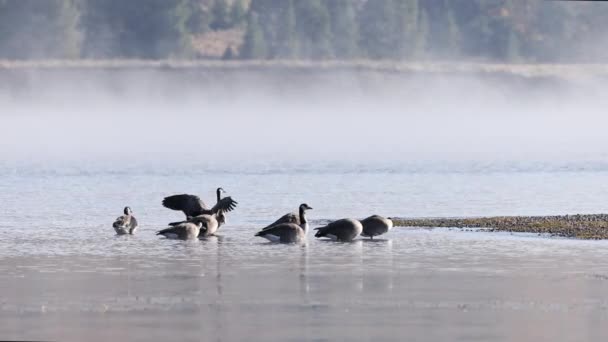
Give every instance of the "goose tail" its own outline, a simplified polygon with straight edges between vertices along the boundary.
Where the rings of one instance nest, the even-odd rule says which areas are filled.
[[[315,233],[315,237],[321,237],[325,236],[325,234],[322,228],[316,228],[314,229],[318,231]]]

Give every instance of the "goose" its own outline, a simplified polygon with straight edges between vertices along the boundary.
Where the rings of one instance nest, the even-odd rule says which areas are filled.
[[[202,224],[200,231],[197,238],[205,238],[214,235],[224,221],[224,216],[223,211],[220,210],[219,212],[212,215],[200,215],[191,219],[189,222],[194,223],[201,222]]]
[[[299,243],[305,241],[306,237],[306,233],[304,229],[299,225],[294,223],[282,223],[263,229],[254,235],[265,238],[272,242],[291,243]]]
[[[188,217],[187,220],[182,221],[172,222],[167,225],[172,226],[176,226],[183,223],[192,222],[196,222],[197,219],[201,219],[205,222],[209,222],[211,224],[217,226],[212,230],[214,231],[208,235],[213,235],[215,231],[217,231],[220,227],[226,223],[225,215],[223,210],[218,210],[217,212],[211,215],[207,214],[200,215],[193,217]],[[203,233],[203,230],[200,231]],[[213,223],[210,222],[213,221]],[[205,228],[205,223],[204,226]]]
[[[327,225],[322,227],[316,228],[317,232],[314,237],[327,237],[333,240],[341,241],[346,242],[351,241],[361,233],[363,229],[362,223],[355,219],[345,218],[332,222]]]
[[[385,218],[381,216],[377,215],[373,215],[360,221],[363,226],[362,236],[367,237],[371,239],[375,236],[381,235],[386,233],[393,228],[393,221],[389,218]]]
[[[204,223],[200,220],[194,223],[190,222],[181,223],[175,226],[164,229],[156,233],[156,235],[162,235],[167,238],[174,239],[182,239],[184,240],[195,239],[198,237],[200,230]]]
[[[308,222],[305,214],[306,210],[310,210],[314,209],[305,203],[302,203],[299,207],[299,213],[297,214],[293,212],[285,214],[276,221],[262,229],[267,229],[279,224],[286,223],[294,223],[298,225],[305,231],[308,229]]]
[[[113,222],[113,227],[118,235],[124,235],[129,234],[133,235],[136,231],[138,227],[138,223],[136,219],[132,214],[131,208],[127,206],[123,209],[124,214],[116,219],[114,223]]]
[[[228,212],[234,209],[238,203],[230,197],[221,198],[221,192],[225,191],[221,188],[216,189],[217,201],[216,205],[210,208],[197,196],[188,194],[182,194],[170,196],[163,199],[162,204],[165,207],[174,210],[181,211],[185,214],[187,219],[201,215],[211,215],[216,213],[219,211]]]

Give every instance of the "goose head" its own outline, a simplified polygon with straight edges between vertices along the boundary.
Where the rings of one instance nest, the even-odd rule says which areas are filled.
[[[128,207],[125,207],[123,211],[125,215],[131,215],[132,213],[132,212],[131,208],[127,206]]]
[[[312,210],[313,208],[306,204],[307,203],[302,203],[299,207],[301,211]]]
[[[218,187],[216,190],[216,195],[218,203],[219,202],[221,198],[221,194],[226,192],[222,187]]]

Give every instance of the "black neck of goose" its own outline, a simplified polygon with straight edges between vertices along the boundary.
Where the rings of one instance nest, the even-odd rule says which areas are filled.
[[[217,200],[218,203],[221,199],[221,192],[219,188],[216,190]]]
[[[302,224],[307,223],[306,217],[305,214],[305,209],[302,207],[299,208],[299,213],[300,223]]]

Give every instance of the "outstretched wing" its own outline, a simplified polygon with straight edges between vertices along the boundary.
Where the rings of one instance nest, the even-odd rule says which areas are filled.
[[[238,203],[230,197],[226,197],[219,200],[216,204],[211,210],[211,213],[216,213],[220,211],[227,212],[231,211],[235,208]]]
[[[265,230],[277,225],[285,223],[291,223],[300,224],[298,215],[294,213],[289,213],[284,215],[274,222],[267,226],[261,230]]]
[[[200,214],[204,211],[209,209],[205,204],[198,196],[186,194],[182,194],[178,195],[175,195],[164,198],[162,204],[167,208],[174,210],[178,210],[183,212],[187,216],[196,216]]]

